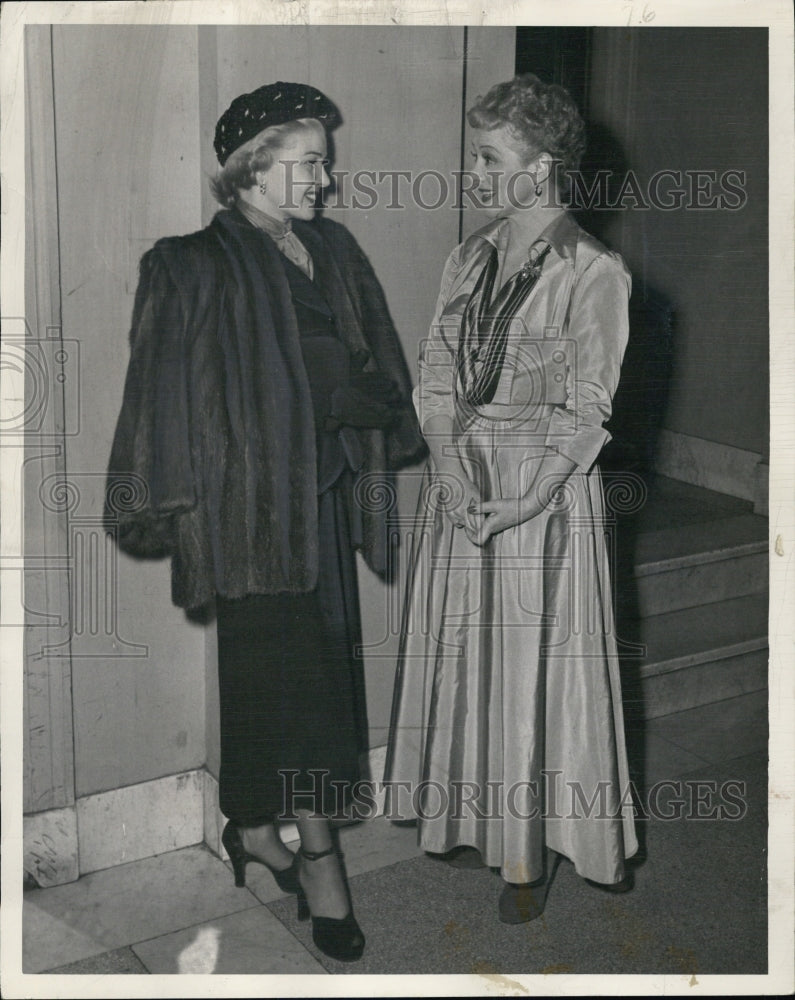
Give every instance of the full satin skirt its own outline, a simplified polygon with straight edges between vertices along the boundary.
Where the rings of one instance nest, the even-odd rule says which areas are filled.
[[[543,875],[544,845],[571,859],[580,875],[606,884],[622,880],[625,860],[637,850],[624,734],[620,684],[606,539],[612,526],[606,517],[599,471],[576,472],[542,514],[493,538],[483,549],[474,546],[446,515],[443,503],[451,485],[429,471],[421,492],[413,542],[386,767],[387,813],[393,819],[417,819],[420,846],[429,852],[444,852],[462,844],[477,848],[488,866],[499,867],[505,881],[525,883]],[[531,489],[548,491],[548,484],[538,482],[543,449],[512,433],[508,423],[475,418],[458,439],[459,456],[484,498],[515,498]]]

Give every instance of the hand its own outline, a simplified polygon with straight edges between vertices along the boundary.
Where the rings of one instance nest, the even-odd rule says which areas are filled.
[[[476,531],[470,536],[473,543],[479,546],[483,546],[495,535],[509,528],[514,527],[530,519],[540,513],[545,508],[534,497],[524,497],[515,499],[499,499],[477,503],[473,509],[474,515],[480,517],[480,522]]]
[[[557,499],[576,467],[570,459],[557,453],[553,453],[545,459],[542,466],[543,474],[539,471],[533,484],[526,494],[520,498],[498,499],[477,504],[474,509],[474,513],[482,518],[478,531],[473,540],[474,544],[483,546],[495,535],[509,528],[514,527],[538,515]]]
[[[458,463],[437,467],[437,483],[439,491],[436,496],[436,501],[456,528],[464,530],[471,541],[479,528],[479,519],[475,514],[475,507],[480,501],[480,494],[478,488],[466,475]]]
[[[402,397],[398,386],[394,379],[381,372],[374,371],[370,372],[360,372],[351,375],[348,382],[347,389],[364,397],[388,404],[400,403]]]
[[[362,372],[352,375],[346,384],[335,389],[331,398],[331,412],[326,421],[327,429],[334,430],[344,425],[356,427],[386,429],[398,420],[401,414],[402,400],[399,388],[392,378],[378,372]]]

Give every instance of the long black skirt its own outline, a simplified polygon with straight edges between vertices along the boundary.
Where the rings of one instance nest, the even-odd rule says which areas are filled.
[[[295,809],[334,815],[346,810],[359,775],[359,754],[366,748],[367,726],[362,665],[352,654],[361,637],[355,556],[341,484],[319,497],[320,568],[317,589],[307,594],[252,595],[236,600],[217,598],[221,760],[219,794],[221,812],[241,826],[256,826],[276,818],[295,819]]]

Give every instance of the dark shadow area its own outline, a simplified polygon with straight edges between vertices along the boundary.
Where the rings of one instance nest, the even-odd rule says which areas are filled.
[[[646,793],[645,707],[641,673],[645,651],[640,644],[642,616],[635,573],[642,507],[655,492],[654,456],[667,405],[673,375],[675,324],[674,306],[664,294],[634,274],[629,309],[629,335],[611,418],[606,427],[613,437],[600,456],[608,506],[613,519],[614,537],[610,555],[621,671],[626,737],[632,782],[642,800]],[[631,166],[621,145],[608,128],[596,122],[587,124],[589,144],[581,169],[581,193],[576,219],[585,230],[619,253],[610,236],[622,209],[608,207],[616,204],[622,181]],[[638,820],[640,847],[637,863],[645,856],[645,822]],[[601,188],[594,182],[599,175],[605,178]]]
[[[574,99],[580,109],[587,109],[590,74],[590,43],[591,29],[586,27],[545,26],[541,27],[518,27],[516,33],[516,48],[515,73],[520,74],[531,72],[546,82],[553,82],[566,88]]]
[[[611,245],[610,229],[626,209],[617,206],[621,197],[622,187],[631,167],[623,146],[610,129],[601,122],[588,119],[586,114],[586,135],[587,145],[572,190],[572,208],[580,225],[588,232],[606,244],[609,248],[621,252],[621,247]]]
[[[635,573],[639,537],[642,531],[641,510],[655,490],[653,460],[670,386],[673,354],[674,314],[668,302],[655,291],[636,285],[630,300],[629,319],[630,332],[619,384],[613,403],[613,414],[607,426],[612,436],[600,458],[608,504],[612,491],[619,502],[611,505],[615,535],[611,555],[616,628],[620,656],[626,740],[632,781],[641,799],[646,795],[645,706],[641,671],[645,658],[642,644],[642,616]],[[638,821],[640,849],[637,861],[642,860],[645,849],[645,822]]]

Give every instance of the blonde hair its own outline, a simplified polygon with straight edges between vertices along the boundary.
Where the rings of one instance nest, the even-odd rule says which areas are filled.
[[[577,171],[585,148],[585,128],[584,123],[570,94],[561,86],[543,83],[535,74],[527,73],[492,87],[484,96],[480,96],[467,115],[468,122],[474,128],[488,130],[506,126],[522,154],[529,160],[542,152],[548,152],[565,172]],[[568,173],[558,174],[558,184],[566,191],[569,181]]]
[[[224,165],[210,181],[210,187],[215,200],[225,207],[232,208],[237,202],[241,191],[253,187],[256,183],[256,173],[270,168],[274,161],[276,153],[287,144],[292,137],[307,131],[325,131],[322,123],[316,118],[304,118],[269,127],[231,153]]]

